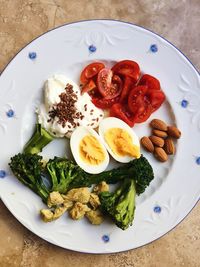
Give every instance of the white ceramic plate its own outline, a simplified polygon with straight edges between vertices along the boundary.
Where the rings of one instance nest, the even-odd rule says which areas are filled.
[[[115,21],[103,20],[94,20],[74,23],[62,26],[43,35],[29,44],[17,54],[2,73],[0,79],[0,144],[1,148],[0,159],[0,191],[1,199],[16,218],[25,226],[34,233],[46,240],[61,247],[78,251],[94,253],[102,253],[117,252],[135,248],[146,244],[160,237],[176,226],[189,212],[198,200],[200,192],[200,80],[197,71],[181,52],[168,42],[154,33],[132,24]],[[143,72],[151,74],[159,79],[168,101],[149,119],[157,117],[163,119],[169,123],[175,123],[182,130],[182,137],[177,143],[176,155],[167,162],[162,164],[155,161],[150,154],[145,153],[155,170],[155,178],[145,193],[138,197],[134,223],[128,230],[122,231],[113,224],[107,221],[100,226],[93,226],[84,219],[75,223],[65,215],[57,221],[48,224],[42,223],[37,212],[44,206],[39,197],[25,187],[14,178],[8,167],[9,158],[22,150],[23,146],[32,133],[36,117],[34,113],[35,108],[41,101],[43,83],[51,75],[57,73],[65,74],[78,83],[80,72],[85,65],[95,60],[102,60],[109,64],[122,59],[131,59],[138,62]],[[67,142],[58,140],[50,144],[44,151],[45,156],[65,155],[68,147]],[[147,122],[133,127],[140,137],[150,133]]]

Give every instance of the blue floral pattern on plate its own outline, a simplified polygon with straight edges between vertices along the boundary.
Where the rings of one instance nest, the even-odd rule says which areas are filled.
[[[188,108],[187,107],[189,103],[187,100],[183,99],[181,102],[181,106],[184,108]]]
[[[110,237],[109,236],[105,234],[105,235],[102,236],[102,240],[106,243],[110,241]]]
[[[196,162],[199,166],[200,164],[200,157],[199,155],[196,159]]]
[[[156,44],[152,44],[150,47],[150,51],[153,53],[156,53],[158,50],[158,48]]]
[[[28,55],[31,60],[32,60],[36,59],[37,55],[36,52],[29,52],[29,55]]]
[[[9,109],[6,113],[7,117],[10,118],[14,117],[15,113],[13,109]]]
[[[161,207],[157,205],[158,206],[155,206],[153,210],[154,210],[155,213],[160,213],[161,211]]]
[[[88,48],[91,53],[97,52],[95,51],[97,50],[96,46],[92,45],[91,44]]]
[[[6,176],[6,171],[2,170],[0,170],[0,178],[5,178]]]

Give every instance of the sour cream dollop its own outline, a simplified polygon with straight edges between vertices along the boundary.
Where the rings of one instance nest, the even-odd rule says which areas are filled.
[[[91,101],[91,97],[86,93],[81,95],[79,86],[71,80],[63,75],[54,75],[45,82],[44,89],[44,103],[38,109],[38,122],[49,132],[53,135],[57,137],[70,137],[73,131],[79,126],[94,128],[98,127],[100,122],[104,116],[104,112],[100,109],[95,106]]]

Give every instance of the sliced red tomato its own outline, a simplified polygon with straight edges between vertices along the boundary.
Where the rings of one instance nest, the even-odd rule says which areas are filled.
[[[144,74],[141,78],[138,84],[139,85],[145,85],[149,88],[147,89],[154,90],[160,90],[160,84],[159,80],[152,76],[147,74]]]
[[[147,96],[148,92],[148,90],[147,86],[141,86],[141,85],[132,89],[129,96],[128,101],[128,106],[132,113],[134,114],[136,123],[140,123],[146,121],[150,116],[153,111],[150,100]]]
[[[141,123],[145,121],[149,118],[153,111],[152,108],[151,104],[146,103],[143,107],[144,107],[144,108],[143,112],[139,113],[135,116],[135,122],[137,123]]]
[[[111,108],[113,104],[117,103],[119,101],[119,97],[116,97],[111,99],[100,98],[102,99],[98,98],[94,98],[92,99],[92,103],[97,107],[102,109],[106,109]]]
[[[148,90],[148,91],[146,95],[151,104],[152,108],[153,111],[157,110],[162,104],[165,100],[165,93],[164,95],[163,91],[159,90]]]
[[[122,82],[121,78],[117,75],[114,75],[113,77],[113,73],[110,69],[106,68],[103,68],[103,69],[99,71],[97,79],[97,86],[100,93],[103,97],[107,99],[111,99],[116,97],[121,93],[122,87]]]
[[[131,90],[131,91],[128,98],[128,106],[129,110],[135,114],[144,112],[145,107],[144,98],[147,91],[148,90],[146,86],[140,86],[142,85],[138,86],[137,86]]]
[[[122,91],[120,97],[120,102],[125,102],[127,99],[127,97],[132,86],[135,84],[131,78],[127,76],[127,77],[124,78],[124,83]]]
[[[84,85],[83,86],[81,90],[81,93],[84,94],[84,93],[89,92],[95,89],[96,87],[96,85],[94,81],[93,80],[89,80],[89,82]]]
[[[110,116],[112,117],[116,117],[122,120],[126,123],[131,127],[133,127],[135,122],[135,118],[134,117],[127,108],[128,107],[126,107],[120,103],[117,103],[113,105],[112,106],[110,110]]]
[[[101,69],[105,68],[105,65],[103,63],[99,62],[96,62],[92,63],[86,66],[81,73],[80,80],[81,84],[85,84],[89,82],[88,81],[92,78],[96,76]]]
[[[116,74],[121,75],[124,77],[129,77],[133,79],[135,83],[136,83],[139,78],[140,73],[140,69],[139,65],[135,62],[130,60],[124,60],[117,63],[112,67],[112,71]]]

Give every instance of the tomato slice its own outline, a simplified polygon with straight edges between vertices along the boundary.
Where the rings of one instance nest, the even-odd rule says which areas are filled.
[[[96,76],[101,69],[105,68],[105,65],[103,63],[99,62],[96,62],[92,63],[86,66],[81,73],[80,79],[80,83],[83,84],[88,83],[88,81],[92,78]]]
[[[153,111],[152,108],[151,104],[146,103],[144,106],[144,108],[143,112],[139,113],[134,117],[136,117],[135,120],[136,123],[141,123],[145,121],[149,118]]]
[[[122,82],[121,78],[117,75],[114,75],[113,77],[113,71],[107,68],[103,68],[103,69],[99,71],[97,79],[97,83],[98,89],[100,93],[103,97],[107,99],[111,99],[116,97],[121,93],[122,87]]]
[[[136,113],[140,113],[144,112],[145,107],[143,106],[145,105],[144,100],[145,95],[147,92],[147,86],[141,86],[141,85],[132,89],[129,95],[128,100],[128,106],[129,110],[135,114]]]
[[[160,90],[160,84],[159,80],[152,76],[147,74],[144,74],[141,78],[138,84],[139,85],[145,85],[149,88],[147,89],[154,90]]]
[[[110,116],[112,117],[116,117],[122,120],[126,123],[131,127],[133,127],[135,122],[135,118],[134,117],[127,108],[128,107],[126,107],[120,103],[117,103],[113,105],[112,106],[110,110]]]
[[[140,69],[139,65],[135,62],[130,60],[124,60],[117,63],[112,67],[112,71],[116,74],[121,75],[124,77],[129,77],[133,79],[135,83],[136,83],[139,78],[140,73]]]
[[[81,90],[82,95],[83,94],[87,92],[89,92],[95,89],[96,87],[96,85],[94,81],[93,80],[89,80],[89,82],[84,85]]]
[[[127,97],[132,86],[135,84],[131,78],[127,76],[126,78],[125,76],[123,88],[120,96],[120,102],[126,102],[127,98]]]
[[[153,111],[157,110],[162,104],[165,100],[165,93],[164,95],[163,91],[159,90],[148,90],[147,95],[148,98],[151,104]]]
[[[98,98],[94,98],[92,99],[92,103],[97,107],[102,109],[106,109],[111,108],[113,104],[117,103],[119,100],[119,96],[111,99],[100,98],[102,99]]]

